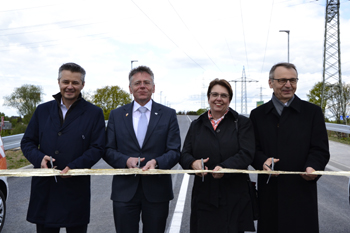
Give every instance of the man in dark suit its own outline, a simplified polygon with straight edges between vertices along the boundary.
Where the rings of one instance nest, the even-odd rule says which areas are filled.
[[[320,177],[311,173],[316,170],[324,170],[330,158],[328,143],[328,138],[323,115],[320,107],[306,101],[301,100],[295,93],[298,81],[298,74],[295,66],[290,63],[279,63],[270,68],[269,87],[274,91],[271,100],[253,110],[250,115],[254,128],[256,143],[256,152],[252,166],[258,170],[274,170],[307,172],[302,175],[288,175],[270,176],[262,174],[258,176],[258,185],[260,212],[257,233],[303,233],[319,233],[317,194],[317,181]]]
[[[131,103],[111,111],[109,118],[107,129],[107,139],[106,152],[104,159],[108,164],[115,168],[135,168],[139,167],[143,170],[153,169],[157,168],[162,169],[170,169],[178,163],[180,156],[180,148],[181,142],[179,134],[179,128],[175,110],[159,104],[153,101],[151,97],[155,90],[154,77],[153,72],[147,66],[141,66],[131,70],[129,77],[129,86],[130,92],[134,97],[134,101]],[[143,233],[149,233],[164,232],[169,208],[169,202],[173,197],[172,183],[170,175],[117,175],[113,178],[111,199],[113,200],[113,209],[116,231],[119,233],[136,233],[139,229],[140,214],[142,211]]]
[[[21,148],[24,155],[36,168],[48,169],[53,166],[60,170],[62,174],[66,173],[71,169],[91,168],[104,155],[105,135],[105,124],[102,109],[82,99],[81,91],[85,84],[85,70],[76,63],[66,63],[59,68],[58,81],[60,92],[53,96],[54,100],[45,103],[38,106],[28,125],[21,142]],[[90,176],[78,176],[66,177],[56,176],[58,177],[32,177],[32,183],[27,218],[29,222],[36,224],[38,233],[58,233],[61,227],[66,227],[67,233],[86,233],[88,224],[90,220]]]

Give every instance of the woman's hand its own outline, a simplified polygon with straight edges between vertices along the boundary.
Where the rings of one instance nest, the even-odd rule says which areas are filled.
[[[212,173],[212,175],[215,179],[219,179],[223,177],[224,175],[224,173]],[[212,170],[214,171],[218,171],[222,169],[222,167],[221,166],[217,166]]]
[[[199,160],[195,160],[192,164],[191,166],[193,170],[202,170],[202,162],[200,158]],[[196,175],[202,177],[207,175],[207,173],[196,173]],[[203,159],[203,163],[204,163],[208,162],[209,158],[209,157],[205,159]],[[206,166],[204,166],[204,170],[208,170],[208,167]]]

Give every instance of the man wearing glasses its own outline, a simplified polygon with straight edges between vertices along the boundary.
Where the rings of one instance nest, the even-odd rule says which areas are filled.
[[[151,169],[170,169],[178,163],[180,156],[181,139],[175,110],[157,103],[151,99],[152,95],[155,91],[154,75],[151,69],[145,66],[140,66],[130,71],[129,76],[129,89],[134,98],[132,103],[125,105],[111,111],[109,118],[107,129],[107,135],[106,152],[103,158],[108,164],[114,168],[131,168],[129,169],[139,168],[145,171]],[[161,175],[137,175],[129,176],[117,175],[113,178],[111,199],[113,200],[113,212],[116,232],[121,233],[139,233],[139,228],[140,216],[142,217],[143,227],[142,233],[156,233],[165,232],[166,225],[169,209],[169,201],[174,197],[173,193],[171,175],[167,174]]]
[[[256,152],[252,166],[258,170],[273,170],[306,172],[306,175],[280,175],[276,176],[258,175],[258,184],[260,215],[258,222],[258,233],[265,232],[273,233],[278,232],[286,233],[291,232],[319,232],[318,220],[317,189],[316,181],[321,177],[311,174],[314,170],[324,170],[330,158],[328,143],[328,138],[323,115],[320,107],[300,99],[295,93],[297,88],[298,74],[295,66],[290,63],[278,63],[271,68],[269,76],[269,85],[274,92],[270,101],[252,111],[250,115],[255,132],[256,146]]]

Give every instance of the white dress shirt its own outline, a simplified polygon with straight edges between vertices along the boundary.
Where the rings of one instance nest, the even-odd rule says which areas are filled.
[[[135,135],[137,135],[137,131],[139,119],[140,119],[141,115],[140,111],[138,111],[138,109],[141,105],[134,101],[133,110],[133,124]],[[151,113],[152,103],[152,99],[145,105],[143,106],[147,108],[147,109],[146,113],[145,111],[146,117],[149,123]]]

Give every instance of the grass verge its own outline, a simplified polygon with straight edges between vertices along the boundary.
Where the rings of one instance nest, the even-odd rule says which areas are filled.
[[[342,133],[338,133],[330,131],[328,131],[328,139],[336,142],[340,142],[341,143],[350,145],[350,137],[346,137],[347,135]]]
[[[16,169],[29,165],[30,163],[24,156],[21,150],[22,149],[13,149],[9,150],[6,150],[5,152],[6,156],[7,168],[10,169]]]

